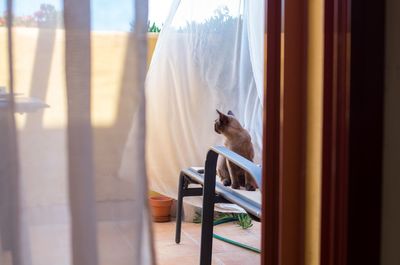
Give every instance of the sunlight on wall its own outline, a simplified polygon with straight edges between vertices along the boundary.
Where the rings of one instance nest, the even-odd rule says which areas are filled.
[[[15,91],[24,95],[36,97],[47,103],[50,107],[43,110],[42,124],[43,128],[52,129],[65,128],[67,119],[66,106],[66,89],[64,67],[64,30],[57,30],[55,34],[31,28],[15,28],[14,33],[14,45],[15,83]],[[135,84],[125,84],[129,79],[123,77],[125,67],[133,73],[132,65],[128,65],[134,60],[126,60],[128,40],[128,33],[116,32],[95,32],[92,36],[92,121],[93,127],[111,127],[116,122],[121,98],[121,87],[126,86],[131,86]],[[2,48],[0,52],[1,57],[0,72],[5,74],[0,74],[0,86],[8,86],[7,62],[6,49]],[[27,115],[39,115],[36,113],[16,115],[17,127],[22,129],[26,126]],[[148,62],[149,62],[157,40],[157,35],[151,33],[149,40]],[[0,28],[1,41],[5,43],[7,33],[5,28]],[[52,48],[48,49],[49,43],[55,43]],[[44,63],[43,58],[49,61]],[[39,47],[36,45],[40,41]]]
[[[43,128],[65,128],[67,122],[66,93],[65,75],[64,68],[64,39],[64,31],[58,29],[55,37],[54,48],[53,53],[51,57],[51,65],[49,74],[48,79],[48,83],[46,91],[46,96],[44,100],[50,107],[44,110],[43,122]]]
[[[0,87],[5,88],[7,88],[9,80],[8,79],[9,74],[8,70],[7,45],[7,32],[4,28],[0,28]]]
[[[36,49],[37,37],[37,30],[29,30],[22,29],[22,30],[13,32],[14,40],[14,72],[23,72],[23,78],[14,79],[14,91],[23,95],[20,96],[29,96],[31,87],[30,84],[32,76],[35,54],[31,51]],[[7,39],[7,29],[4,27],[0,29],[1,42],[0,43],[1,47],[0,54],[0,86],[8,88],[9,82],[8,78],[9,74],[8,70]],[[26,115],[16,115],[16,123],[18,128],[24,127],[26,122]],[[29,39],[28,43],[25,41]]]
[[[17,75],[22,72],[24,76],[16,76],[14,81],[15,89],[14,87],[15,92],[21,93],[27,96],[31,94],[31,82],[33,77],[33,73],[32,69],[34,68],[35,54],[33,51],[37,50],[38,33],[38,29],[33,29],[21,28],[21,29],[13,31],[13,40],[14,48],[13,52],[14,64],[14,73]],[[7,29],[1,29],[5,31]]]
[[[51,107],[35,112],[15,115],[18,127],[19,147],[19,152],[21,156],[21,175],[25,185],[30,187],[29,192],[25,195],[30,205],[41,205],[63,203],[67,200],[66,193],[67,182],[66,169],[67,162],[66,151],[67,136],[66,132],[67,120],[66,86],[65,81],[65,42],[63,30],[50,30],[27,28],[14,28],[14,36],[15,90],[25,96],[38,98],[47,103]],[[136,83],[135,69],[137,48],[129,42],[128,33],[118,32],[94,32],[92,36],[92,113],[96,190],[96,197],[98,201],[131,199],[132,195],[130,186],[116,177],[119,169],[121,156],[132,121],[132,111],[137,103],[134,94]],[[6,28],[0,28],[0,86],[8,86],[7,56],[6,41]],[[148,62],[156,43],[157,34],[149,34],[149,41]],[[103,155],[111,151],[114,156]],[[40,183],[46,183],[45,187]]]
[[[123,84],[122,76],[124,68],[125,56],[127,54],[128,34],[122,33],[104,33],[100,35],[93,34],[92,39],[92,124],[97,127],[105,127],[113,125],[116,119],[121,88]]]
[[[147,62],[147,63],[149,67],[152,57],[153,53],[155,49],[158,38],[158,34],[156,33],[149,33],[148,36],[148,45]]]

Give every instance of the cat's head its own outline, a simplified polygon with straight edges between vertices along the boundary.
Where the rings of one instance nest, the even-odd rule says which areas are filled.
[[[236,131],[242,129],[242,127],[239,122],[235,117],[232,111],[228,111],[227,115],[223,113],[218,110],[216,110],[219,115],[218,119],[216,119],[214,125],[214,129],[218,134],[222,134],[226,136],[230,135]]]

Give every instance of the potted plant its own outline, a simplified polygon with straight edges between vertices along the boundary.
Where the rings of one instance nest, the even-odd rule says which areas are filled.
[[[172,202],[173,201],[171,198],[161,195],[157,195],[153,196],[150,196],[149,200],[152,216],[154,221],[157,222],[169,222],[171,218],[170,219],[170,214]]]

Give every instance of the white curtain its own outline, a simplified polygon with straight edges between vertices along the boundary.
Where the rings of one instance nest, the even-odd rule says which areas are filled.
[[[217,116],[216,109],[226,112],[231,109],[245,128],[249,130],[256,152],[255,163],[261,162],[262,129],[263,65],[264,16],[263,11],[264,0],[176,0],[172,6],[170,14],[160,34],[146,79],[147,125],[147,139],[146,143],[147,171],[152,189],[176,199],[179,171],[190,166],[203,166],[207,150],[211,145],[222,144],[222,137],[214,132],[213,124]]]
[[[147,67],[147,0],[130,0],[129,9],[115,1],[112,9],[108,6],[94,12],[90,0],[17,0],[13,1],[7,0],[8,14],[13,14],[12,24],[8,16],[8,27],[0,27],[0,265],[76,265],[119,264],[142,265],[155,263],[147,198],[147,183],[145,163],[145,95],[144,86]],[[102,31],[91,26],[92,17],[100,14],[106,14],[112,17],[130,16],[130,20],[126,22],[126,31]],[[122,179],[118,175],[124,149],[132,123],[136,128],[133,138],[137,143],[131,150],[129,160],[132,168]]]

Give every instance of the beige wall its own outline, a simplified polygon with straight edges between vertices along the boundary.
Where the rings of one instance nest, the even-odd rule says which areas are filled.
[[[148,61],[148,65],[149,65],[155,48],[157,41],[158,37],[158,33],[148,33],[148,57],[147,55]]]
[[[26,197],[30,205],[43,205],[49,203],[62,203],[66,201],[66,162],[65,151],[66,101],[64,67],[64,30],[43,30],[23,28],[16,28],[14,35],[15,92],[39,98],[51,106],[41,111],[16,116],[20,141],[21,166],[24,184],[27,188]],[[94,150],[96,169],[96,197],[98,201],[123,200],[131,198],[130,184],[116,177],[119,167],[120,160],[132,119],[133,108],[135,104],[134,88],[135,84],[135,47],[128,37],[128,33],[108,33],[94,32],[92,38],[92,117],[95,146]],[[0,86],[7,86],[8,82],[5,42],[6,42],[6,29],[0,27]],[[149,39],[149,58],[155,45],[156,37],[152,35]]]
[[[381,265],[396,265],[400,264],[400,117],[400,49],[400,31],[398,27],[400,23],[400,2],[397,0],[387,0],[386,9],[386,61],[385,65],[386,69],[385,83],[384,124],[384,150],[383,173],[383,192],[382,223],[382,240]]]

